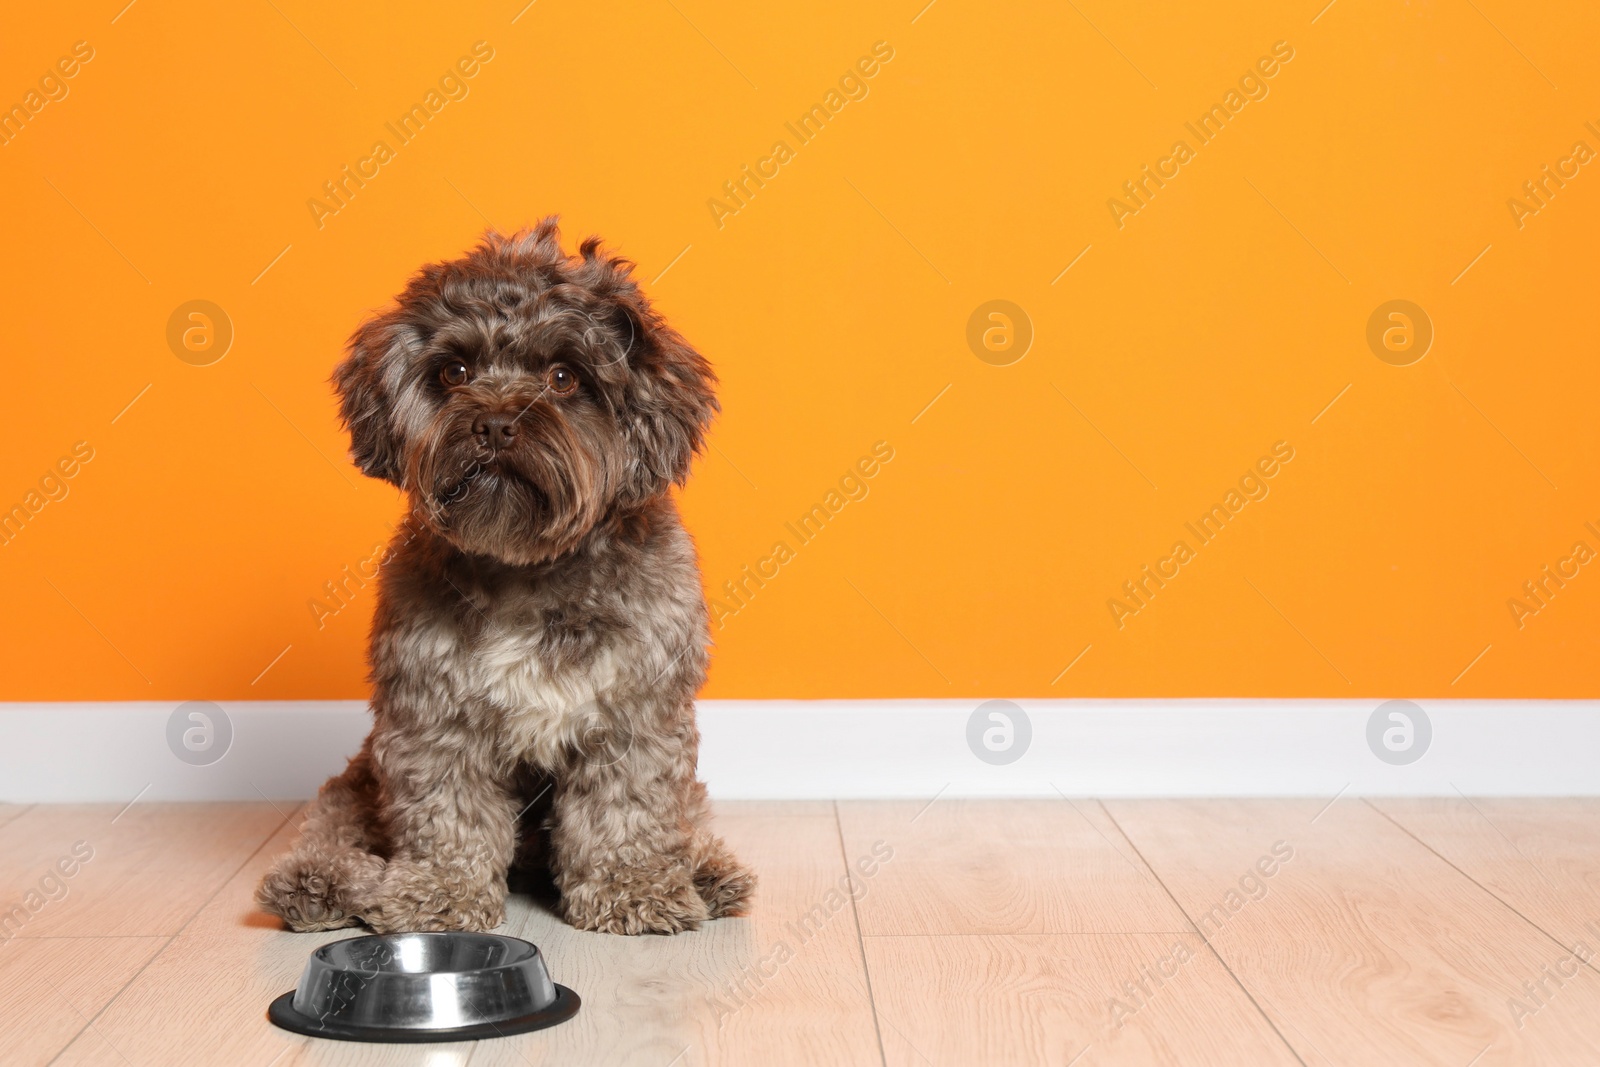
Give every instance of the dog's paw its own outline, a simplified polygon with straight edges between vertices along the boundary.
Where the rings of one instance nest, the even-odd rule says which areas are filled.
[[[733,917],[746,914],[757,883],[755,874],[736,860],[724,848],[702,862],[696,869],[694,879],[697,891],[705,903],[711,918]]]
[[[567,888],[563,894],[563,908],[568,922],[578,929],[625,935],[653,934],[671,934],[694,929],[711,917],[706,902],[685,870],[676,868],[669,872],[623,870],[597,873],[594,879]]]
[[[503,885],[496,891],[469,892],[461,888],[440,884],[433,870],[392,863],[381,885],[360,917],[377,933],[458,931],[487,932],[502,924],[505,916]]]
[[[337,929],[353,925],[361,920],[360,913],[367,897],[381,881],[384,864],[381,859],[368,853],[347,849],[325,854],[291,854],[281,859],[263,879],[256,891],[256,901],[265,911],[280,916],[293,931],[307,932]]]
[[[363,919],[376,934],[453,931],[490,932],[504,922],[504,905],[459,908],[452,906],[434,907],[390,900],[368,910]]]

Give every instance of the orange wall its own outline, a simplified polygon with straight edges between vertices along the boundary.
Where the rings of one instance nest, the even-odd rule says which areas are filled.
[[[81,40],[94,52],[0,151],[5,388],[0,388],[0,506],[19,504],[78,442],[93,453],[0,551],[0,699],[350,698],[361,694],[370,589],[319,624],[310,601],[382,540],[400,512],[396,494],[349,465],[326,380],[351,329],[424,261],[458,253],[482,231],[560,212],[570,238],[597,231],[638,261],[649,292],[721,372],[725,413],[682,501],[713,593],[786,540],[794,557],[719,628],[710,697],[1161,695],[1600,697],[1592,660],[1600,630],[1600,565],[1587,564],[1540,611],[1517,617],[1507,602],[1580,541],[1600,551],[1594,262],[1600,231],[1600,164],[1585,164],[1537,214],[1507,204],[1581,142],[1600,152],[1600,8],[1506,3],[1166,5],[1138,12],[1114,3],[751,5],[692,0],[612,6],[548,0],[351,13],[298,0],[238,5],[112,1],[14,12],[0,41],[0,104],[18,103]],[[226,356],[206,367],[180,361],[166,340],[173,309],[198,298],[223,308],[235,334]],[[1421,361],[1395,367],[1368,349],[1368,317],[1392,298],[1424,308],[1435,337]],[[968,348],[968,318],[991,299],[1023,308],[1035,336],[1021,361],[997,367]],[[385,130],[481,40],[493,53],[410,145]],[[808,546],[785,530],[880,443],[894,454]],[[1185,529],[1276,447],[1294,452],[1210,545]],[[786,129],[878,43],[885,61],[809,144]],[[1278,43],[1280,62],[1209,144],[1187,129]],[[307,204],[382,138],[395,153],[337,214]],[[1136,615],[1107,604],[1182,540],[1194,555]],[[721,189],[783,140],[789,157],[738,211]],[[1142,206],[1122,193],[1147,163],[1170,174]]]

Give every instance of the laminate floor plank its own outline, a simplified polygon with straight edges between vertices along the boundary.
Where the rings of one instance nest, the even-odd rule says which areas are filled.
[[[82,1032],[56,1062],[63,1067],[82,1064],[261,1064],[293,1062],[290,1054],[307,1040],[279,1031],[266,1021],[265,1008],[271,997],[292,987],[312,947],[350,934],[291,935],[279,930],[276,920],[256,911],[251,896],[255,883],[275,855],[294,839],[297,811],[286,806],[283,813],[274,812],[277,830],[233,867],[226,881],[149,963],[103,1011],[93,1027]],[[169,833],[187,832],[186,819],[169,816]]]
[[[1456,796],[1444,798],[1375,799],[1368,802],[1404,827],[1478,883],[1566,945],[1582,944],[1600,960],[1600,798],[1471,798]]]
[[[283,821],[283,815],[268,803],[169,804],[139,803],[125,808],[120,805],[37,805],[0,828],[0,937],[173,935]],[[14,913],[20,903],[27,916]]]
[[[867,937],[866,950],[889,1067],[911,1067],[918,1064],[1061,1065],[1075,1062],[1082,1067],[1188,1065],[1296,1065],[1296,1057],[1197,935],[1191,934],[1036,934]]]
[[[1107,801],[1105,806],[1247,990],[1307,1064],[1426,1064],[1448,1067],[1584,1063],[1600,1058],[1600,974],[1583,967],[1534,1005],[1523,986],[1557,965],[1564,952],[1551,939],[1365,803],[1347,797],[1329,806],[1318,800]]]
[[[14,938],[0,943],[0,1061],[9,1065],[46,1064],[67,1046],[169,940],[165,936],[125,937]]]
[[[0,827],[4,825],[27,810],[32,805],[7,803],[0,803]]]
[[[859,907],[863,935],[1182,932],[1188,928],[1182,915],[1095,802],[1076,800],[982,800],[941,798],[931,802],[841,801],[839,807],[847,853],[855,864],[888,855],[868,882]]]

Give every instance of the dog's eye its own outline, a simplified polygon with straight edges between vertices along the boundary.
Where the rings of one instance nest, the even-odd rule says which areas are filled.
[[[549,369],[546,376],[548,388],[558,396],[569,396],[575,392],[579,384],[576,374],[566,366],[557,364]]]
[[[468,369],[464,362],[456,359],[445,363],[440,372],[440,378],[443,383],[450,386],[458,386],[464,384],[468,377]]]

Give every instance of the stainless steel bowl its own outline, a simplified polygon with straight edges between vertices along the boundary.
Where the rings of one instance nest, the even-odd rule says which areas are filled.
[[[275,999],[267,1012],[272,1023],[297,1033],[344,1040],[404,1043],[468,1040],[512,1035],[550,1026],[570,1018],[579,1008],[579,998],[571,989],[553,983],[537,946],[521,939],[493,934],[449,932],[367,936],[330,943],[313,951],[296,989]]]

